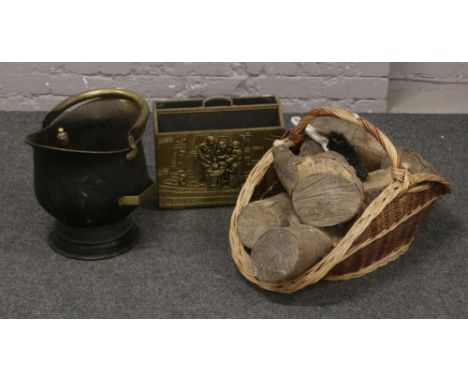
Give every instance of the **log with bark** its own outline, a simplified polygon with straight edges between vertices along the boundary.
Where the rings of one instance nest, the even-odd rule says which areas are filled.
[[[251,249],[260,236],[272,228],[282,227],[300,223],[299,219],[294,210],[289,196],[284,191],[272,197],[250,203],[242,209],[238,221],[238,232],[240,240],[247,248]]]
[[[325,233],[317,228],[303,225],[294,226],[272,229],[265,233],[255,244],[252,250],[251,255],[252,264],[256,275],[260,280],[272,282],[277,282],[293,278],[302,274],[316,263],[323,257],[329,253],[333,246],[333,240]]]
[[[333,117],[317,117],[311,123],[320,135],[329,136],[330,133],[335,132],[343,134],[346,138],[355,148],[362,158],[368,171],[373,171],[381,168],[381,162],[386,158],[386,153],[380,143],[360,126],[354,123],[341,119]]]
[[[397,150],[400,156],[401,162],[402,167],[410,170],[413,174],[422,173],[437,174],[437,172],[433,166],[422,157],[419,153],[414,150],[406,148],[400,147]],[[382,161],[382,168],[391,167],[391,162],[388,156]]]
[[[364,201],[364,195],[362,183],[358,178],[354,169],[348,164],[343,156],[332,151],[311,156],[300,157],[293,154],[281,139],[274,142],[273,150],[274,166],[279,179],[285,189],[291,197],[294,209],[303,223],[317,227],[330,227],[350,220],[360,211]]]
[[[370,204],[392,181],[392,175],[391,168],[384,168],[369,173],[368,181],[363,182],[363,186],[365,195],[365,200],[366,204]]]
[[[299,155],[302,156],[313,155],[321,153],[325,152],[324,151],[322,147],[319,143],[307,136],[305,136],[304,140],[300,148],[300,150]]]

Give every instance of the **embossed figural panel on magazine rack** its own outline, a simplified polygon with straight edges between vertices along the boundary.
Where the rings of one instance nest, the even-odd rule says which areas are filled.
[[[271,146],[273,141],[283,135],[284,127],[281,106],[276,97],[213,97],[207,99],[157,102],[153,104],[158,197],[159,207],[168,208],[226,205],[234,205],[240,189],[251,169]]]

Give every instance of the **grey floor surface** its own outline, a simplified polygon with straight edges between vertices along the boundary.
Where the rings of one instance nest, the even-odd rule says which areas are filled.
[[[393,263],[365,277],[345,282],[323,282],[291,295],[282,295],[263,291],[245,281],[240,275],[230,257],[228,234],[231,207],[178,210],[154,210],[150,204],[139,209],[133,215],[141,230],[141,240],[131,252],[119,257],[97,262],[82,262],[59,256],[48,247],[46,240],[52,221],[35,200],[32,177],[33,172],[32,149],[22,142],[27,133],[38,130],[44,113],[0,112],[0,145],[2,156],[0,163],[0,317],[5,318],[364,318],[420,318],[441,317],[468,318],[467,248],[468,198],[468,115],[405,115],[393,114],[369,116],[396,144],[416,148],[454,185],[454,192],[438,202],[428,216],[409,252]],[[152,164],[152,137],[149,129],[145,136],[148,160]]]

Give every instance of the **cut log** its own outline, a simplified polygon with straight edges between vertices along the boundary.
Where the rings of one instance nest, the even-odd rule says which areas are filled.
[[[320,230],[328,235],[332,241],[334,246],[344,237],[351,226],[351,222],[346,222],[348,223],[344,223],[337,225],[329,227],[324,227],[320,228]]]
[[[276,140],[273,145],[272,151],[274,162],[274,167],[279,180],[289,195],[291,195],[293,188],[298,182],[296,167],[303,159],[302,157],[299,157],[293,154],[290,150],[284,143],[282,140]]]
[[[406,148],[396,148],[400,156],[401,162],[402,167],[406,168],[414,174],[422,173],[437,174],[437,172],[433,166],[422,157],[419,153],[414,150]],[[389,157],[387,156],[382,163],[382,168],[391,167],[391,162]]]
[[[282,227],[300,223],[299,219],[294,210],[289,196],[284,191],[272,197],[250,203],[242,209],[238,221],[238,231],[239,237],[244,246],[251,249],[260,236],[272,228]]]
[[[368,171],[373,171],[381,168],[381,164],[386,156],[386,152],[377,140],[368,133],[360,126],[354,123],[334,117],[316,117],[311,123],[321,135],[327,136],[334,131],[343,134],[347,139],[355,148],[361,156]]]
[[[367,181],[363,182],[363,186],[365,195],[365,200],[366,204],[370,204],[392,181],[392,177],[391,168],[386,168],[378,170],[369,173],[369,177]]]
[[[286,147],[276,144],[273,149],[274,165],[279,179],[285,189],[291,197],[293,206],[302,223],[317,227],[327,227],[346,222],[355,216],[360,210],[364,201],[364,194],[361,181],[357,178],[355,170],[346,161],[344,157],[337,153],[331,151],[313,156],[298,157],[291,153]]]
[[[274,229],[268,231],[257,241],[252,250],[251,257],[253,267],[256,275],[260,280],[272,282],[276,282],[290,279],[299,276],[315,264],[331,250],[334,242],[323,232],[316,228],[303,225],[294,226]]]
[[[359,211],[364,200],[362,188],[358,183],[351,182],[340,176],[323,173],[319,173],[314,175],[309,176],[299,183],[292,196],[293,207],[303,223],[320,227],[327,227],[346,222],[354,217]]]
[[[299,156],[303,156],[319,154],[324,152],[321,145],[319,143],[312,139],[307,136],[305,136],[305,138],[300,148]]]

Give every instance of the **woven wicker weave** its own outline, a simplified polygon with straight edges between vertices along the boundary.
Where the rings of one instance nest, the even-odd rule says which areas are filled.
[[[442,195],[451,191],[449,183],[440,176],[432,174],[413,174],[401,166],[399,155],[391,142],[376,126],[355,114],[346,110],[329,108],[318,108],[305,114],[297,127],[289,130],[284,137],[291,150],[296,152],[304,139],[304,129],[315,117],[328,116],[340,118],[359,125],[369,133],[382,145],[392,162],[392,172],[394,181],[371,203],[355,221],[347,233],[328,255],[303,274],[292,280],[277,282],[263,282],[255,276],[249,255],[240,241],[237,231],[237,224],[241,209],[250,202],[268,197],[278,192],[280,185],[273,166],[273,157],[270,149],[251,171],[240,193],[231,218],[230,237],[232,256],[237,266],[244,277],[260,287],[268,290],[287,293],[294,292],[323,279],[334,280],[345,280],[362,276],[396,259],[408,249],[428,208]]]

